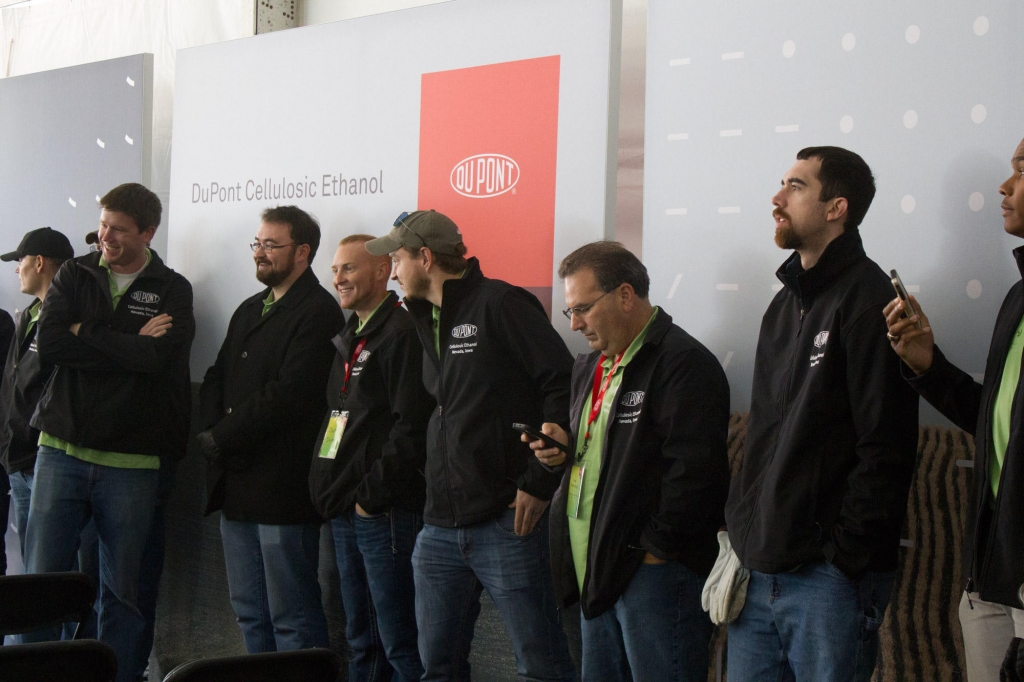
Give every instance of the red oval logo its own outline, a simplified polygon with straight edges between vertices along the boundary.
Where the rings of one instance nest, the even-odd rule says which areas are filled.
[[[496,154],[479,154],[464,159],[456,164],[450,175],[450,183],[454,191],[469,198],[487,198],[501,195],[513,189],[519,180],[520,170],[516,161],[506,155]]]

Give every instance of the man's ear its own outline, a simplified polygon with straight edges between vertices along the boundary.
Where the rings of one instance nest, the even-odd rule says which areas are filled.
[[[829,222],[838,221],[843,221],[844,223],[848,212],[848,203],[845,197],[838,197],[831,200],[827,211],[826,218]]]

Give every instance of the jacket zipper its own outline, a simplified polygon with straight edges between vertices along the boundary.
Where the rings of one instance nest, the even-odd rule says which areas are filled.
[[[458,525],[451,483],[451,475],[449,465],[449,456],[445,428],[443,409],[444,395],[444,378],[441,347],[439,342],[437,359],[438,367],[438,412],[441,441],[442,457],[444,467],[446,494],[453,526]],[[441,322],[439,318],[437,334],[440,338]]]

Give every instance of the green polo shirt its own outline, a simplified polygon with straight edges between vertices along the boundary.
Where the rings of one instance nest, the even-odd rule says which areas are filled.
[[[994,500],[998,492],[1001,471],[1010,435],[1012,405],[1019,381],[1024,345],[1024,319],[1022,319],[1013,338],[1005,361],[1001,378],[993,406],[992,427],[992,457],[990,457],[990,483]]]
[[[592,518],[591,513],[599,478],[605,435],[612,406],[615,402],[625,368],[642,346],[651,324],[659,312],[659,308],[655,307],[650,319],[626,350],[610,382],[600,411],[590,428],[590,443],[586,453],[583,457],[584,471],[577,518],[568,517],[571,548],[579,587],[582,592],[587,565],[587,557]],[[583,450],[588,419],[592,406],[593,392],[589,391],[582,410],[576,449],[577,459]],[[601,362],[604,374],[608,372],[614,363],[615,358],[606,356]]]
[[[388,297],[386,294],[385,298],[380,301],[364,320],[360,320],[355,331],[356,335],[360,334],[362,330],[369,321],[373,316],[380,308],[381,306]]]
[[[160,469],[160,459],[156,456],[122,453],[98,450],[72,444],[41,431],[38,444],[60,450],[73,457],[94,464],[117,468],[136,469]],[[108,271],[108,279],[114,310],[135,279],[151,262],[151,252],[147,248],[145,264],[124,288],[119,287],[105,259],[102,255],[98,264]],[[39,317],[37,310],[33,322]]]
[[[25,328],[21,341],[28,337],[39,318],[41,305],[41,301],[36,300],[34,304],[30,307],[29,312],[30,316],[29,321]]]
[[[263,301],[263,307],[262,311],[261,316],[266,315],[267,313],[275,302],[274,293],[272,289],[271,289],[267,297]]]

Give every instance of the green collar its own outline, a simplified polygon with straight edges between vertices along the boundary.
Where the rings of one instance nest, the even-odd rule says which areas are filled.
[[[622,359],[619,364],[619,367],[623,367],[629,363],[642,346],[649,330],[659,311],[659,307],[655,306],[653,313],[640,333],[635,337],[624,353]],[[610,368],[614,362],[614,358],[606,356],[601,361],[606,369]]]
[[[355,333],[356,335],[360,334],[363,329],[377,311],[378,311],[385,301],[387,301],[389,297],[386,292],[385,296],[369,314],[365,320],[360,320],[356,328]]]

